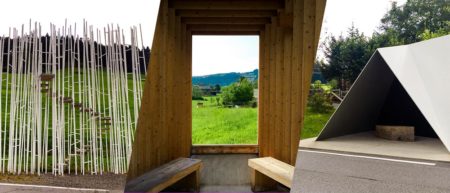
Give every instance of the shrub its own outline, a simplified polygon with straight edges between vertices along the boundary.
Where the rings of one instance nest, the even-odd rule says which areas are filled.
[[[223,104],[226,105],[245,105],[249,103],[253,98],[253,86],[251,82],[247,79],[242,77],[239,81],[234,83],[229,86],[222,88],[222,96]]]
[[[192,100],[203,100],[203,93],[199,86],[198,85],[194,85],[192,89]]]
[[[333,111],[334,110],[334,106],[333,108],[331,100],[328,96],[329,95],[323,92],[318,92],[309,97],[308,104],[308,105],[311,109],[312,112],[317,113],[329,113]]]

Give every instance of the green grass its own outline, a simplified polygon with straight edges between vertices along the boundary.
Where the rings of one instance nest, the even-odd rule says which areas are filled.
[[[12,74],[3,73],[2,75],[1,98],[2,96],[1,104],[0,123],[2,128],[8,133],[10,119],[9,114],[11,106],[11,86],[7,86],[6,82],[11,83],[12,78]],[[127,74],[128,95],[129,99],[127,103],[130,110],[131,117],[134,117],[134,113],[133,88],[133,79],[131,74]],[[72,89],[75,91],[74,102],[81,102],[78,94],[79,90],[80,84],[77,83],[72,86],[74,87],[69,87],[66,85],[62,92],[61,96],[67,97],[71,97],[71,93]],[[106,71],[100,70],[97,75],[99,79],[103,81],[105,85],[105,89],[99,88],[98,87],[97,91],[105,92],[108,91],[106,85],[107,75]],[[76,109],[75,114],[77,129],[79,126],[80,117],[84,117],[86,121],[87,120],[92,117],[86,113],[80,112]],[[48,94],[42,93],[42,102],[43,108],[48,101],[49,103],[48,108],[52,109],[51,98]],[[106,98],[105,101],[100,100],[100,109],[96,109],[102,113],[104,109],[109,107],[109,102]],[[72,108],[70,104],[65,104],[65,116],[69,118],[69,112],[72,112]],[[52,133],[50,130],[48,133],[48,141],[49,147],[52,143]],[[80,78],[78,75],[78,70],[76,70],[74,78],[74,82],[78,82]],[[63,73],[65,74],[66,78],[65,80],[68,81],[68,77],[72,74],[66,69]],[[49,120],[48,126],[49,131],[52,127],[52,122],[53,121]],[[85,87],[82,90],[82,94],[86,95],[87,91]],[[42,110],[42,123],[44,123],[44,110]],[[87,86],[87,82],[81,83],[82,88]],[[52,115],[51,109],[49,112],[49,119],[51,119]],[[9,138],[5,138],[6,146],[9,142]],[[82,75],[87,72],[80,70],[79,73]],[[108,137],[109,133],[105,135],[102,135],[102,137]],[[30,77],[25,75],[21,78],[25,80],[25,77]],[[66,129],[66,135],[68,134],[69,130]],[[141,80],[143,86],[145,80]],[[87,123],[81,127],[86,127]],[[88,106],[89,109],[94,107]],[[108,116],[107,114],[101,116]],[[89,130],[84,132],[90,132]],[[86,137],[85,140],[89,140]],[[8,97],[8,100],[5,98]],[[50,161],[47,163],[51,163]]]
[[[301,139],[311,138],[312,137],[316,137],[320,132],[327,122],[331,116],[333,112],[323,114],[311,112],[311,111],[308,107],[304,119],[304,126],[302,130],[301,131]]]
[[[192,122],[193,134],[192,138],[193,144],[257,144],[257,108],[225,108],[217,105],[215,97],[206,97],[206,101],[192,101]],[[301,138],[303,139],[317,136],[330,117],[332,113],[322,114],[314,113],[307,109],[304,122],[305,123],[304,128],[301,133]],[[204,103],[203,107],[197,107],[197,103]]]
[[[257,140],[257,108],[232,108],[218,107],[214,97],[207,97],[205,101],[192,101],[192,117],[193,134],[192,138],[193,144],[256,144]],[[204,107],[197,108],[197,103],[199,102],[203,103]]]

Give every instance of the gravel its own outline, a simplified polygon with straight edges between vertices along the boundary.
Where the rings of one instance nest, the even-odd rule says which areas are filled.
[[[85,188],[90,189],[101,189],[119,191],[117,190],[123,191],[125,184],[126,178],[126,174],[121,175],[108,173],[104,173],[103,175],[73,175],[75,174],[60,176],[55,176],[51,174],[33,175],[18,175],[0,174],[0,183],[28,184],[33,185],[58,186],[59,187]]]

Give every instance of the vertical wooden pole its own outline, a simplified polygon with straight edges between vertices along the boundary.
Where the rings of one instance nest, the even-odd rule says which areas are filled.
[[[303,34],[304,26],[303,28],[304,8],[304,0],[293,0],[293,30],[292,53],[292,70],[291,80],[292,84],[291,89],[291,141],[291,153],[290,160],[291,164],[295,164],[297,152],[299,138],[300,134],[300,130],[302,123],[304,108],[302,101],[303,97],[302,92],[303,59]]]

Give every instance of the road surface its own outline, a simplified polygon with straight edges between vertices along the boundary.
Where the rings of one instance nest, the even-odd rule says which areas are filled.
[[[319,151],[308,149],[301,149],[298,153],[293,185],[291,192],[296,193],[379,193],[387,193],[391,192],[400,193],[450,193],[450,163],[437,162],[420,160],[412,160],[399,158],[385,157],[338,152],[326,151]]]

